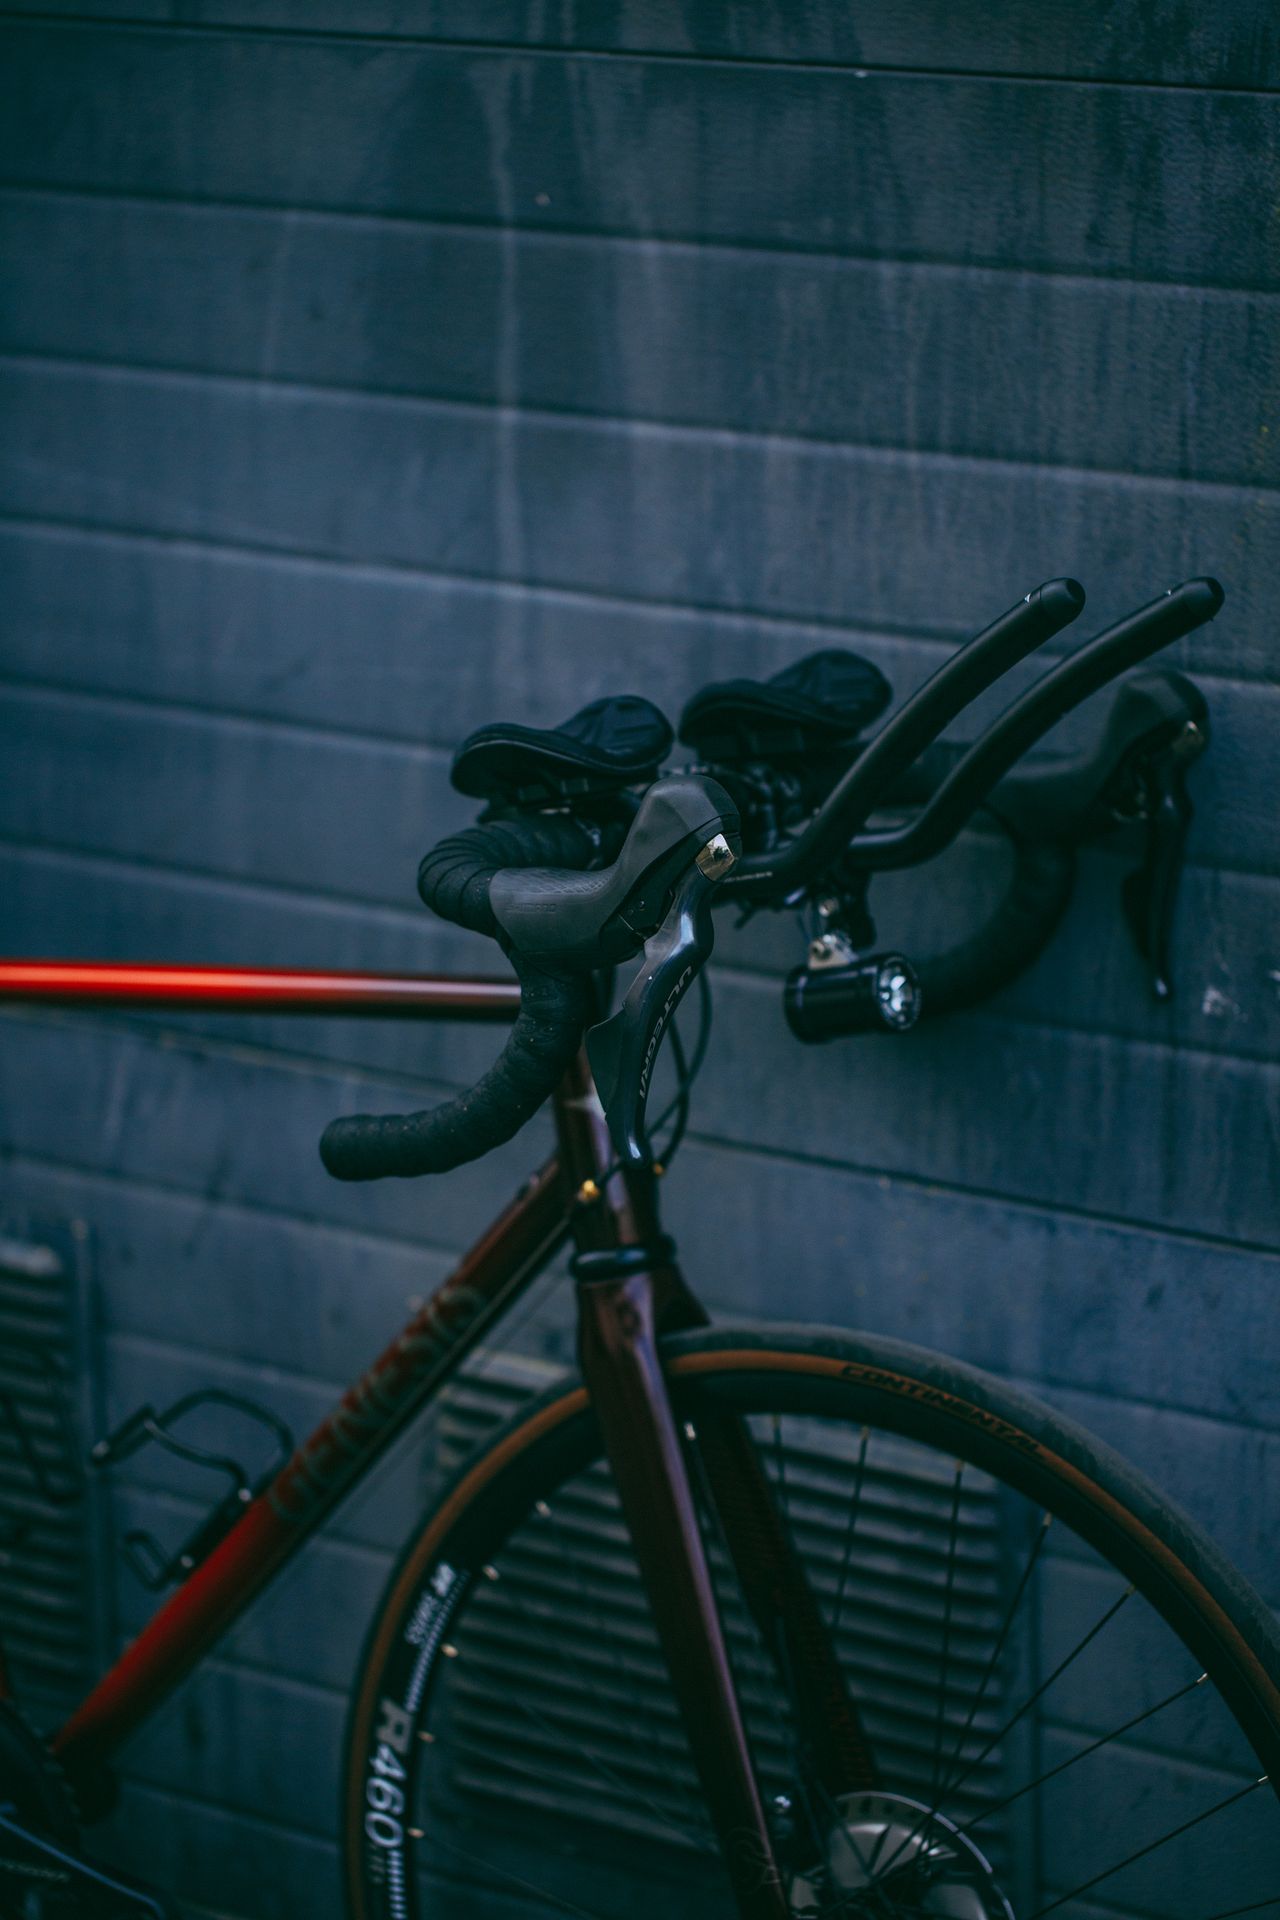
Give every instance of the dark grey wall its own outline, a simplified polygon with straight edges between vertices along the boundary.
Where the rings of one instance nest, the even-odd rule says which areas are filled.
[[[445,782],[451,743],[493,716],[551,722],[602,690],[640,690],[674,713],[698,684],[847,640],[909,690],[957,640],[1050,573],[1083,577],[1096,623],[1192,571],[1224,579],[1227,611],[1177,653],[1209,694],[1215,730],[1178,922],[1179,997],[1156,1009],[1119,925],[1117,855],[1091,859],[1068,928],[1033,973],[985,1010],[889,1045],[799,1051],[784,1036],[777,979],[797,955],[782,927],[722,940],[716,1041],[670,1201],[691,1270],[712,1301],[742,1311],[866,1324],[941,1345],[1038,1387],[1119,1444],[1179,1495],[1274,1599],[1280,1438],[1276,1154],[1280,1134],[1277,754],[1280,479],[1280,37],[1270,5],[951,6],[467,5],[460,0],[90,0],[6,10],[0,59],[3,653],[0,669],[0,905],[4,951],[383,967],[464,964],[473,948],[416,909],[412,875],[426,839],[466,816]],[[324,1179],[313,1146],[324,1120],[361,1104],[417,1104],[472,1074],[491,1040],[379,1028],[9,1017],[0,1053],[4,1201],[88,1220],[95,1236],[105,1396],[114,1414],[206,1380],[247,1388],[305,1427],[530,1163],[545,1130],[435,1188],[342,1189]],[[119,1843],[216,1911],[266,1917],[333,1911],[331,1834],[343,1685],[424,1462],[413,1450],[248,1621],[132,1755]],[[992,877],[980,843],[884,915],[885,934],[938,934]],[[195,1509],[148,1460],[114,1497],[117,1528],[147,1513],[177,1528]],[[122,1632],[145,1617],[146,1599],[123,1572],[113,1597]]]

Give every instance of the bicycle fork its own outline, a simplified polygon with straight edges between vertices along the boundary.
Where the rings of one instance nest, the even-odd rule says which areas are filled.
[[[581,1365],[594,1405],[689,1744],[742,1920],[787,1920],[790,1907],[761,1797],[717,1605],[684,1448],[660,1362],[657,1335],[662,1297],[694,1305],[674,1269],[655,1276],[635,1246],[588,1255],[577,1262]],[[798,1760],[822,1805],[835,1817],[839,1795],[875,1784],[875,1769],[831,1639],[748,1430],[740,1418],[728,1412],[700,1424],[696,1439],[705,1482],[750,1612],[775,1662],[797,1724]]]

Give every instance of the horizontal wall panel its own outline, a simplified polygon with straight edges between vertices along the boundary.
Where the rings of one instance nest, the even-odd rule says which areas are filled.
[[[1045,1720],[1059,1733],[1103,1735],[1165,1700],[1173,1689],[1168,1631],[1156,1625],[1148,1602],[1132,1600],[1119,1610],[1083,1657],[1065,1669],[1045,1697]],[[1050,1547],[1039,1564],[1044,1601],[1040,1617],[1039,1672],[1051,1673],[1115,1600],[1120,1584],[1117,1575],[1092,1556],[1072,1558]],[[1133,1746],[1176,1755],[1208,1767],[1237,1771],[1249,1749],[1215,1689],[1205,1686],[1164,1707],[1128,1738]],[[1182,1651],[1176,1666],[1190,1666],[1191,1655]]]
[[[500,0],[478,9],[454,0],[268,0],[249,8],[240,0],[31,0],[8,9],[9,13],[57,18],[62,15],[186,25],[470,41],[571,51],[650,52],[707,57],[989,71],[996,73],[1258,87],[1280,81],[1280,53],[1273,15],[1259,0],[1238,0],[1197,17],[1170,3],[1099,8],[1083,0],[1015,13],[969,13],[946,4],[915,6],[908,17],[891,4],[860,6],[855,16],[810,0],[752,10],[690,7],[685,0],[644,0],[612,12],[575,0],[551,10]]]
[[[433,920],[416,904],[391,912],[193,876],[203,850],[193,843],[186,873],[0,845],[0,888],[5,899],[4,951],[31,956],[351,970],[507,974],[507,963],[497,948]],[[1157,1002],[1122,907],[1123,884],[1137,861],[1137,845],[1127,854],[1085,854],[1069,909],[1038,962],[988,1004],[1000,1015],[1263,1059],[1274,1059],[1280,1040],[1279,886],[1276,880],[1193,866],[1185,871],[1172,922],[1173,996]],[[233,1038],[290,1053],[402,1072],[415,1062],[420,1075],[449,1083],[474,1080],[503,1044],[504,1026],[171,1010],[155,1016],[166,1028]],[[870,894],[881,945],[922,962],[980,929],[1007,887],[1012,858],[1002,841],[975,834],[925,870],[881,879]],[[741,927],[728,907],[717,915],[716,964],[778,980],[805,958],[806,937],[794,914],[757,915]]]
[[[1280,479],[1280,431],[1259,397],[1273,391],[1280,369],[1280,310],[1272,300],[1186,288],[536,235],[502,235],[319,216],[12,194],[0,201],[0,250],[11,263],[0,311],[0,351],[41,354],[750,431],[1043,463],[1273,485]]]
[[[719,1312],[854,1326],[940,1348],[998,1372],[1178,1406],[1227,1420],[1280,1429],[1280,1329],[1273,1308],[1277,1277],[1275,1257],[954,1192],[693,1142],[685,1145],[663,1197],[691,1281]],[[109,1327],[216,1355],[252,1352],[263,1366],[338,1379],[385,1342],[415,1299],[439,1279],[446,1258],[307,1222],[280,1220],[223,1201],[212,1217],[205,1200],[19,1160],[9,1182],[31,1205],[60,1202],[91,1220],[107,1293]],[[238,1306],[234,1325],[208,1309],[234,1288]],[[707,1206],[708,1191],[732,1196],[723,1205]]]
[[[1128,855],[1088,852],[1081,857],[1072,902],[1038,961],[986,1005],[1003,1016],[1272,1060],[1280,1049],[1280,892],[1275,881],[1194,866],[1185,870],[1175,905],[1171,946],[1172,997],[1159,1002],[1152,991],[1150,969],[1137,953],[1122,904],[1124,883],[1137,864],[1142,842],[1132,838]],[[1006,894],[1013,858],[1003,841],[975,834],[928,867],[876,881],[870,896],[879,945],[923,962],[979,932]],[[727,911],[721,916],[716,955],[721,963],[782,975],[804,960],[805,942],[794,915],[758,916],[739,929]]]
[[[317,1223],[282,1218],[224,1201],[212,1210],[204,1199],[57,1168],[23,1163],[6,1178],[34,1203],[44,1195],[88,1222],[101,1275],[99,1311],[103,1338],[133,1336],[209,1357],[242,1361],[247,1354],[264,1369],[299,1373],[315,1381],[342,1381],[385,1347],[419,1303],[445,1279],[455,1257],[437,1248],[387,1241]]]
[[[1221,675],[1267,671],[1280,578],[1280,494],[1227,488],[659,428],[619,427],[555,417],[206,380],[8,361],[0,372],[0,399],[9,423],[0,468],[0,512],[254,546],[744,612],[930,631],[976,630],[1040,580],[1066,573],[1095,584],[1094,617],[1112,617],[1189,574],[1220,573],[1231,601],[1196,652]]]
[[[336,1844],[228,1810],[220,1805],[149,1786],[129,1784],[111,1827],[122,1861],[138,1872],[137,1834],[148,1834],[146,1861],[155,1880],[180,1891],[190,1920],[223,1920],[242,1915],[248,1920],[295,1920],[300,1911],[319,1916],[331,1913],[342,1878]],[[478,1836],[467,1834],[478,1851],[467,1856],[464,1881],[452,1874],[444,1884],[445,1911],[465,1915],[467,1920],[562,1920],[564,1903],[531,1902],[524,1892],[513,1897],[505,1885],[494,1886],[485,1855],[486,1839],[483,1829]],[[673,1920],[697,1920],[697,1916],[667,1908]],[[212,1901],[212,1909],[188,1903],[196,1900]]]
[[[1275,1147],[1280,1081],[1275,1068],[1091,1035],[1001,1024],[982,1014],[957,1015],[874,1055],[795,1048],[772,985],[723,979],[697,1125],[716,1138],[1161,1225],[1276,1246]]]
[[[1103,1750],[1090,1765],[1090,1795],[1062,1793],[1057,1818],[1048,1793],[1043,1832],[1046,1887],[1062,1900],[1094,1875],[1150,1845],[1249,1783],[1250,1772],[1224,1773],[1191,1765],[1174,1766],[1138,1748],[1115,1745]],[[1229,1885],[1247,1911],[1252,1904],[1264,1913],[1280,1874],[1280,1832],[1258,1804],[1266,1788],[1257,1795],[1153,1853],[1138,1866],[1097,1891],[1108,1895],[1107,1911],[1147,1917],[1185,1912],[1210,1915],[1221,1912],[1223,1858],[1234,1862]],[[1049,1734],[1042,1747],[1045,1768],[1060,1765],[1086,1744],[1078,1737]],[[1073,1900],[1063,1911],[1079,1910]]]
[[[216,1804],[124,1780],[119,1806],[106,1827],[93,1830],[92,1839],[103,1857],[140,1876],[145,1868],[152,1884],[176,1891],[180,1898],[205,1902],[214,1920],[243,1915],[255,1920],[295,1920],[300,1912],[322,1915],[332,1908],[341,1877],[336,1842],[292,1832],[263,1818],[232,1814]]]
[[[212,1204],[225,1198],[397,1238],[421,1237],[437,1247],[468,1245],[488,1226],[496,1210],[551,1153],[551,1127],[542,1119],[531,1124],[513,1143],[439,1181],[336,1182],[324,1172],[316,1147],[325,1125],[340,1114],[364,1110],[405,1111],[445,1098],[451,1089],[415,1081],[392,1083],[281,1060],[247,1049],[205,1047],[176,1035],[159,1038],[79,1020],[47,1020],[7,1015],[0,1057],[0,1146],[201,1195]]]
[[[765,678],[816,650],[846,647],[875,661],[901,698],[934,671],[948,652],[1008,604],[1009,584],[992,578],[986,603],[968,624],[947,593],[921,629],[877,631],[857,605],[837,625],[772,614],[759,617],[671,603],[637,604],[613,596],[272,553],[147,534],[117,534],[30,521],[0,522],[0,562],[7,584],[0,639],[0,674],[14,679],[352,730],[451,750],[476,726],[498,718],[555,726],[588,700],[622,691],[641,692],[677,722],[688,697],[710,682],[737,676]],[[1198,793],[1220,763],[1224,738],[1237,735],[1267,788],[1266,841],[1274,846],[1267,754],[1274,754],[1273,687],[1266,680],[1240,689],[1210,683],[1216,752],[1195,771]],[[1132,602],[1126,602],[1124,581],[1090,573],[1090,603],[1078,623],[1008,677],[957,723],[956,735],[969,737],[1057,653],[1069,650],[1126,607],[1152,595],[1152,578],[1134,569]],[[1211,675],[1226,672],[1242,650],[1236,585],[1216,622],[1162,652],[1152,665]],[[1053,734],[1051,748],[1095,737],[1108,701],[1105,691]],[[1232,772],[1233,805],[1249,804],[1249,764]]]
[[[50,701],[15,693],[0,704],[0,756],[16,776],[5,785],[0,817],[4,832],[14,839],[93,845],[89,819],[100,819],[99,851],[120,852],[178,867],[272,880],[285,886],[414,907],[418,864],[430,843],[474,819],[475,805],[451,791],[444,758],[433,750],[347,740],[338,734],[286,733],[250,722],[216,721],[77,699]],[[485,971],[502,971],[489,941],[466,943]]]
[[[1147,1401],[1280,1431],[1280,1318],[1273,1310],[1280,1269],[1271,1255],[914,1184],[694,1142],[683,1147],[662,1194],[688,1279],[718,1313],[857,1327],[935,1347],[1002,1374]],[[107,1328],[214,1356],[250,1352],[263,1367],[337,1380],[384,1344],[418,1298],[437,1284],[449,1262],[443,1254],[222,1203],[213,1215],[202,1198],[18,1159],[8,1179],[27,1204],[73,1210],[92,1223]],[[535,1322],[546,1353],[568,1354],[557,1337],[572,1311],[565,1292]],[[235,1289],[236,1323],[208,1310]],[[732,1203],[709,1206],[705,1195],[731,1193]]]
[[[1275,1292],[1279,1277],[1275,1256],[1177,1237],[942,1188],[719,1147],[695,1139],[682,1148],[663,1195],[686,1271],[718,1312],[865,1329],[945,1351],[984,1368],[1038,1382],[1035,1391],[1051,1394],[1063,1385],[1175,1406],[1260,1427],[1280,1428]]]
[[[181,1780],[184,1792],[221,1804],[240,1817],[268,1816],[292,1831],[332,1840],[340,1784],[345,1703],[343,1695],[237,1669],[217,1659],[205,1663],[183,1690],[180,1712],[163,1713],[130,1748],[130,1772],[135,1778],[159,1789]],[[307,1618],[296,1621],[298,1632],[307,1632]]]
[[[570,60],[508,52],[75,27],[13,24],[7,28],[0,98],[0,177],[19,183],[591,231],[609,231],[1228,285],[1276,286],[1280,254],[1274,239],[1261,245],[1252,206],[1273,187],[1280,164],[1280,107],[1265,95],[1031,84],[954,76],[888,75],[657,60]]]
[[[1272,1485],[1280,1468],[1280,1435],[1263,1433],[1166,1409],[1134,1404],[1102,1392],[1086,1392],[1058,1387],[1044,1393],[1051,1404],[1122,1455],[1183,1506],[1273,1607],[1280,1603],[1280,1571],[1274,1555],[1275,1516],[1257,1496],[1258,1488]]]
[[[937,668],[947,644],[686,609],[636,606],[484,583],[425,579],[389,570],[340,567],[50,529],[0,527],[0,562],[8,586],[0,627],[0,669],[15,678],[301,722],[343,726],[451,751],[475,726],[500,718],[554,726],[591,698],[623,691],[643,693],[677,721],[687,699],[704,684],[740,675],[764,678],[816,649],[847,646],[876,662],[901,698]],[[1273,797],[1280,777],[1280,694],[1269,684],[1209,682],[1213,746],[1191,775],[1197,815],[1192,851],[1196,860],[1275,872],[1280,866]],[[1159,657],[1157,664],[1210,671],[1232,647],[1238,605],[1234,593],[1218,622]],[[1041,669],[1038,658],[1012,673],[956,727],[958,737],[971,737]],[[1055,751],[1094,741],[1105,723],[1105,692],[1057,729],[1047,744]],[[57,710],[25,708],[24,751],[35,753]],[[1098,629],[1107,615],[1090,609],[1062,640]],[[454,814],[439,809],[423,821],[428,831]],[[1098,592],[1116,611],[1116,591],[1103,579]]]
[[[978,1015],[959,1015],[879,1053],[798,1049],[786,1028],[774,986],[729,978],[720,984],[715,1035],[697,1110],[700,1131],[726,1141],[1275,1247],[1273,1138],[1280,1087],[1274,1067],[1097,1036],[1011,1025]],[[255,1072],[253,1062],[177,1039],[160,1048],[129,1032],[104,1036],[88,1023],[9,1017],[0,1066],[4,1090],[0,1143],[15,1151],[119,1170],[175,1186],[204,1185],[216,1166],[221,1193],[396,1234],[430,1207],[443,1243],[451,1245],[463,1219],[482,1225],[484,1200],[514,1187],[513,1171],[535,1165],[546,1136],[541,1123],[488,1159],[425,1189],[389,1181],[355,1192],[327,1180],[310,1146],[334,1113],[419,1107],[433,1096],[425,1089],[306,1071]],[[252,1101],[252,1126],[237,1120],[236,1096]],[[56,1023],[61,1043],[49,1045],[48,1028]]]
[[[774,634],[744,636],[746,657],[735,661],[729,633],[709,656],[690,634],[690,651],[661,645],[655,624],[653,653],[622,654],[606,651],[593,644],[587,622],[567,621],[567,636],[583,641],[581,655],[566,645],[554,670],[522,680],[520,669],[480,706],[468,677],[424,672],[417,699],[383,709],[378,722],[405,725],[405,713],[431,712],[429,748],[401,741],[383,752],[383,740],[248,725],[84,695],[79,678],[67,697],[42,685],[0,684],[0,731],[27,774],[24,790],[0,794],[0,833],[284,884],[365,897],[416,912],[415,876],[422,851],[479,810],[451,790],[448,753],[479,721],[514,718],[541,704],[546,724],[559,724],[590,694],[644,693],[678,720],[688,695],[740,665],[764,673],[812,648]],[[1270,874],[1280,870],[1273,798],[1280,773],[1280,692],[1269,686],[1198,679],[1210,706],[1211,748],[1189,774],[1194,816],[1188,856],[1196,863]],[[915,689],[946,656],[938,646],[809,631],[807,642],[845,641],[889,673],[901,698]],[[1104,691],[1046,739],[1044,752],[1092,750],[1104,735],[1113,695]],[[976,738],[1010,697],[1032,683],[1045,662],[1013,672],[957,725],[957,738]],[[318,777],[340,776],[344,784],[319,803],[278,788],[289,772],[309,765]],[[236,839],[221,811],[242,784],[257,815],[253,835]],[[209,679],[183,647],[173,680],[203,695]],[[1117,831],[1099,844],[1125,854],[1138,848],[1140,835]],[[114,678],[147,694],[143,672],[126,658]],[[128,795],[119,817],[104,817],[100,809],[124,784]],[[253,680],[260,667],[247,658],[226,680]],[[460,936],[455,951],[482,955],[487,949]],[[360,804],[342,812],[338,800],[357,790]],[[687,750],[677,746],[668,758],[675,767],[688,761]],[[169,810],[184,793],[194,804],[171,817]],[[73,662],[49,673],[55,687]],[[572,683],[579,657],[584,678]]]
[[[422,908],[392,915],[210,884],[177,885],[169,874],[126,874],[112,867],[86,873],[63,861],[45,862],[25,856],[15,866],[0,850],[0,884],[6,895],[6,950],[44,957],[74,957],[240,966],[302,967],[325,971],[479,972],[499,979],[509,972],[499,948],[430,921]],[[273,1016],[172,1009],[149,1015],[125,1012],[105,1017],[172,1033],[201,1034],[239,1046],[274,1049],[297,1060],[341,1063],[433,1083],[437,1089],[474,1082],[497,1055],[509,1025],[405,1018],[329,1020],[310,1014]]]

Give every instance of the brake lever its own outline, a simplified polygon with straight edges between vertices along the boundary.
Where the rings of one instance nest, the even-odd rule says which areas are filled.
[[[1146,842],[1142,863],[1123,880],[1122,905],[1138,952],[1148,966],[1153,994],[1161,1002],[1172,997],[1171,947],[1173,914],[1188,834],[1194,811],[1186,786],[1186,770],[1208,743],[1204,725],[1189,720],[1172,742],[1135,770],[1138,788],[1137,817],[1145,823]]]
[[[586,1049],[615,1151],[625,1167],[649,1166],[652,1158],[645,1136],[645,1112],[659,1047],[680,1001],[710,955],[714,941],[711,906],[714,889],[740,858],[741,841],[720,831],[704,844],[675,888],[666,917],[644,943],[642,963],[616,1014],[587,1032]]]

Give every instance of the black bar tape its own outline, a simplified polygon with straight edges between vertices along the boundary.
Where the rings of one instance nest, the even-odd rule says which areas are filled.
[[[889,811],[909,806],[921,806],[929,800],[968,751],[968,743],[939,741],[926,748],[907,771],[896,781],[885,797],[884,806]]]
[[[1021,836],[998,809],[999,787],[992,796],[994,820],[1010,841],[1015,865],[1003,899],[984,924],[967,939],[928,960],[915,960],[924,1019],[976,1004],[990,996],[1030,966],[1050,940],[1070,902],[1075,874],[1075,850],[1067,840],[1029,840]],[[894,788],[887,802],[891,806],[920,805],[927,801],[969,749],[964,743],[940,742],[928,749]]]
[[[982,927],[963,942],[925,961],[916,961],[924,1019],[975,1004],[994,993],[1030,966],[1047,944],[1070,902],[1075,874],[1075,850],[1065,842],[1031,842],[1014,839],[1014,871],[1003,901]]]
[[[542,1105],[574,1057],[593,1008],[589,979],[548,972],[517,957],[515,963],[522,990],[521,1011],[500,1058],[469,1091],[436,1108],[405,1116],[353,1116],[332,1122],[321,1137],[320,1154],[326,1169],[337,1178],[352,1181],[447,1172],[509,1140]]]
[[[489,885],[494,873],[505,868],[536,867],[586,869],[596,855],[596,843],[584,827],[566,815],[529,817],[473,827],[442,841],[422,859],[417,882],[423,904],[442,918],[460,926],[496,937],[497,927],[489,903]]]
[[[522,990],[520,1013],[500,1057],[470,1090],[436,1108],[405,1116],[353,1116],[332,1122],[321,1138],[320,1154],[327,1171],[341,1180],[365,1180],[448,1172],[510,1139],[540,1107],[574,1057],[594,1008],[589,978],[538,965],[513,952],[511,956]],[[600,849],[587,829],[566,816],[533,816],[471,828],[440,843],[421,862],[418,887],[426,906],[455,924],[496,937],[500,934],[489,904],[489,887],[495,872],[519,866],[583,870],[594,862]]]

